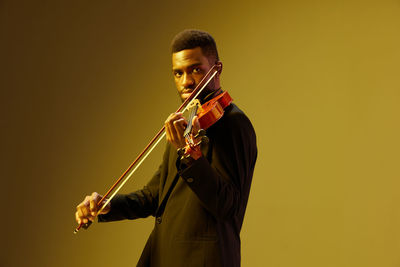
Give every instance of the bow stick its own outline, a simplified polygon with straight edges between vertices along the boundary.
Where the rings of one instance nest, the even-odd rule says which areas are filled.
[[[100,206],[103,201],[107,199],[105,203],[101,207],[96,214],[99,214],[108,204],[120,190],[133,174],[142,163],[165,136],[165,125],[159,131],[126,170],[119,178],[111,187],[103,197],[98,201],[97,206]],[[211,68],[198,84],[190,95],[179,107],[176,112],[184,112],[199,95],[220,70],[222,66],[219,62]],[[74,231],[75,235],[82,228],[87,229],[92,223],[90,220],[88,223],[81,222],[78,226]],[[108,199],[107,197],[114,191],[114,192]],[[206,79],[210,74],[211,74],[210,78]],[[115,188],[118,186],[117,190]]]

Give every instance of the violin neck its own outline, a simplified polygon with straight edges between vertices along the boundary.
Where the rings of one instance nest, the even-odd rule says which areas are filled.
[[[196,117],[197,111],[199,106],[196,104],[192,106],[189,111],[189,115],[187,119],[188,120],[188,124],[185,130],[184,135],[185,138],[188,138],[192,130],[193,124],[192,126],[192,122],[195,115]]]

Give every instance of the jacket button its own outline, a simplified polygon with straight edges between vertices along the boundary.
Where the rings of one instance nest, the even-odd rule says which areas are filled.
[[[188,178],[187,181],[189,183],[191,183],[195,180],[192,178]]]
[[[160,223],[161,225],[162,219],[161,217],[157,217],[156,220],[156,221],[159,225]]]

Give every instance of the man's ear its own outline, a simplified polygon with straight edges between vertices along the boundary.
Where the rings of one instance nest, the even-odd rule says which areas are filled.
[[[215,63],[220,65],[220,66],[219,70],[217,74],[218,77],[220,75],[222,71],[223,65],[221,61],[218,61]]]

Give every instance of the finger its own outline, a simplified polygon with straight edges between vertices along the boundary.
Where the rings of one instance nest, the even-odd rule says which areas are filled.
[[[101,210],[100,214],[107,214],[110,210],[111,206],[110,202],[107,203],[107,199],[103,201],[101,205],[102,208],[106,203],[108,204]]]
[[[78,224],[81,224],[81,219],[79,215],[78,211],[76,211],[75,216],[76,220]]]
[[[87,221],[86,217],[88,216],[89,212],[89,206],[90,196],[86,196],[84,200],[76,207],[77,212],[76,210],[75,216],[79,222],[80,223],[86,223]]]
[[[167,137],[167,141],[171,143],[173,139],[173,134],[171,130],[171,122],[174,117],[175,117],[175,113],[173,113],[169,115],[165,122],[165,128]]]
[[[80,216],[82,217],[86,217],[89,211],[89,206],[90,196],[86,196],[83,202],[80,203],[77,207],[77,211],[78,211]]]
[[[169,125],[170,142],[176,146],[178,146],[177,139],[178,141],[178,135],[173,122],[172,121]]]
[[[193,135],[197,135],[197,134],[200,129],[200,125],[199,121],[198,116],[194,116],[196,117],[193,117],[192,124],[192,133]]]
[[[182,117],[181,119],[175,120],[173,123],[174,128],[174,132],[175,132],[177,137],[180,139],[182,139],[185,128],[185,121]]]
[[[77,215],[80,219],[84,218],[84,214],[81,208],[77,209],[76,213]]]
[[[79,223],[87,223],[87,220],[88,222],[86,215],[85,217],[84,213],[82,209],[78,209],[80,210],[77,210],[76,215],[77,218],[78,216]]]
[[[180,113],[174,113],[169,116],[165,123],[166,134],[167,136],[167,141],[174,145],[176,148],[180,148],[184,146],[183,132],[185,127],[186,121],[183,117],[183,114],[179,112]]]
[[[178,119],[183,118],[183,113],[181,112],[176,112],[178,113],[174,113],[170,114],[165,122],[166,123],[170,123],[170,122]]]
[[[166,120],[165,124],[165,128],[167,141],[171,143],[172,141],[172,135],[170,127],[170,125]]]
[[[185,146],[185,139],[184,134],[186,122],[182,117],[182,119],[176,120],[173,125],[174,127],[174,137],[178,147],[180,148]]]
[[[98,210],[98,204],[97,204],[101,198],[101,197],[97,192],[93,192],[90,199],[90,211],[92,216],[95,216]]]
[[[80,207],[88,206],[89,204],[90,196],[86,196],[84,200],[77,206],[77,208]]]
[[[97,202],[93,199],[91,199],[90,202],[90,212],[92,216],[95,216],[97,211]]]
[[[77,211],[75,214],[75,217],[78,224],[85,223],[89,222],[88,221],[88,220],[92,220],[92,222],[94,218],[90,216],[88,217],[82,217],[80,212]]]

